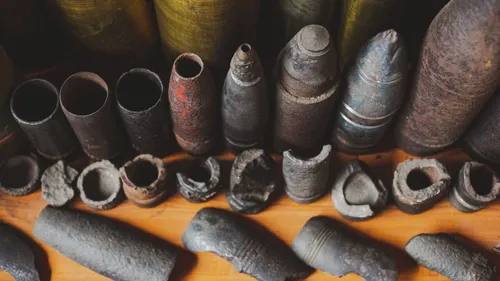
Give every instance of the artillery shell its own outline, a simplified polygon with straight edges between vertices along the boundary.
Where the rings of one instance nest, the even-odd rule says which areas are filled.
[[[410,214],[416,214],[421,213],[431,208],[445,196],[451,183],[451,178],[446,169],[441,163],[434,159],[411,159],[401,163],[397,167],[394,174],[392,189],[394,200],[397,206],[403,211]]]
[[[331,138],[341,152],[352,153],[360,153],[369,151],[369,149],[378,144],[388,128],[394,115],[398,110],[402,102],[406,85],[406,75],[408,67],[406,47],[399,33],[391,29],[378,34],[369,41],[361,50],[348,75],[346,89],[340,104]]]
[[[468,153],[472,156],[481,160],[496,164],[500,164],[500,89],[491,100],[484,110],[473,122],[465,136],[465,142],[468,149]]]
[[[476,1],[462,0],[452,0],[443,8],[430,25],[423,46],[408,104],[401,114],[396,132],[396,138],[399,146],[409,153],[416,155],[429,155],[445,148],[452,144],[459,138],[499,85],[500,69],[500,35],[500,21],[498,17],[500,10],[500,3],[496,0],[480,0]]]
[[[105,210],[113,208],[121,202],[123,198],[121,181],[119,172],[112,163],[106,160],[102,160],[102,161],[94,163],[88,166],[82,171],[77,180],[77,187],[80,193],[80,198],[84,203],[92,208],[99,210]]]
[[[396,281],[398,276],[398,272],[395,259],[373,245],[367,242],[365,238],[357,235],[348,230],[338,222],[325,217],[313,217],[302,228],[295,238],[292,244],[292,249],[306,264],[341,278],[349,273],[355,273],[361,276],[365,281]]]
[[[346,163],[337,176],[332,191],[332,200],[335,207],[339,214],[350,220],[357,221],[366,220],[371,218],[381,211],[386,205],[388,196],[388,192],[381,180],[374,177],[367,164],[359,160],[353,160]]]
[[[281,241],[251,221],[228,211],[212,208],[203,208],[197,213],[184,232],[182,242],[187,249],[194,252],[211,252],[231,262],[236,270],[249,275],[257,280],[264,281],[291,280],[302,280],[311,274],[311,269],[298,259],[290,249]]]
[[[41,155],[50,159],[61,159],[68,155],[78,146],[78,142],[73,132],[60,107],[58,90],[50,82],[40,79],[34,79],[25,82],[18,86],[14,92],[10,104],[11,111],[16,121],[31,141],[34,146]]]
[[[314,157],[308,158],[303,158],[294,154],[293,151],[285,151],[283,154],[283,168],[282,168],[285,185],[285,192],[292,200],[298,203],[305,204],[311,203],[317,200],[323,196],[327,190],[327,185],[329,178],[331,168],[330,161],[332,147],[329,145],[324,145],[320,153]]]
[[[73,186],[76,185],[76,180],[79,174],[78,171],[67,165],[60,159],[58,162],[45,170],[41,178],[42,198],[50,205],[56,207],[60,207],[72,200],[75,194]]]
[[[255,214],[260,212],[267,208],[274,198],[276,194],[277,189],[276,185],[275,164],[274,160],[261,149],[251,149],[245,151],[238,155],[233,164],[230,176],[230,188],[226,194],[226,198],[233,211],[248,214]]]
[[[199,203],[208,201],[216,195],[221,187],[219,183],[221,172],[220,164],[215,157],[209,157],[200,166],[185,173],[181,172],[176,174],[177,181],[176,182],[179,193],[188,201],[194,203]]]
[[[119,111],[132,145],[139,153],[146,154],[152,154],[156,156],[165,156],[168,148],[170,133],[169,123],[167,117],[166,105],[164,102],[163,85],[158,75],[148,69],[138,68],[124,73],[119,79],[116,86],[116,92],[118,107]]]
[[[198,55],[190,53],[186,53],[181,55],[175,60],[170,79],[169,90],[169,94],[170,109],[173,125],[173,130],[178,143],[181,147],[189,153],[198,155],[209,153],[216,146],[217,126],[217,115],[218,109],[217,102],[217,98],[212,77],[209,71],[202,60]]]
[[[348,64],[350,60],[354,59],[359,50],[365,43],[369,39],[386,28],[392,17],[391,13],[394,11],[399,1],[397,0],[342,0],[341,9],[341,21],[339,29],[337,45],[338,45],[341,70]]]
[[[0,270],[8,273],[17,281],[41,281],[35,265],[35,255],[28,245],[21,239],[18,236],[15,229],[5,224],[0,224]]]
[[[485,165],[477,162],[466,162],[459,172],[457,181],[449,196],[450,203],[457,209],[463,212],[469,213],[481,210],[497,199],[500,194],[500,179],[496,173],[492,169]]]
[[[405,247],[405,251],[419,264],[452,280],[469,281],[495,281],[496,269],[495,264],[491,261],[483,253],[472,250],[467,245],[448,234],[442,233],[437,234],[420,234],[411,238]]]
[[[12,196],[24,196],[34,192],[39,186],[40,173],[41,168],[39,166],[38,160],[34,157],[26,155],[17,155],[5,159],[0,165],[0,190]]]
[[[145,280],[156,281],[167,281],[174,267],[177,255],[175,249],[170,243],[159,239],[132,227],[105,217],[63,208],[55,208],[48,206],[42,210],[35,223],[33,235],[59,252],[78,263],[102,275],[114,280],[131,281]]]
[[[276,148],[281,151],[291,149],[298,153],[304,153],[319,148],[324,140],[325,135],[337,92],[339,82],[336,78],[337,72],[337,57],[329,33],[325,28],[318,25],[309,25],[300,30],[281,52],[276,64],[276,89],[275,136]]]
[[[96,74],[88,72],[80,72],[72,75],[64,82],[61,88],[59,97],[62,109],[81,144],[85,153],[90,157],[96,159],[108,159],[116,157],[124,148],[125,133],[116,108],[113,96],[109,94],[108,88],[105,82]]]
[[[133,204],[143,208],[151,208],[161,203],[167,194],[167,173],[162,160],[147,154],[136,156],[132,161],[129,161],[122,166],[119,171],[121,180],[123,184],[123,189],[126,196]]]
[[[223,129],[226,145],[233,151],[238,152],[263,145],[264,137],[264,132],[266,128],[269,108],[268,104],[267,85],[263,70],[258,55],[251,45],[247,44],[243,44],[238,49],[231,60],[230,69],[228,73],[223,87],[222,98],[222,115]]]

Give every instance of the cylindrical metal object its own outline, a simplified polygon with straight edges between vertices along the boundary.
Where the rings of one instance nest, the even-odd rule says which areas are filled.
[[[52,207],[48,206],[42,210],[35,223],[33,235],[59,252],[80,264],[102,275],[114,280],[131,281],[145,280],[156,281],[167,281],[174,267],[177,255],[173,246],[166,242],[132,227],[105,217],[74,210]]]
[[[243,44],[237,50],[232,59],[228,73],[223,87],[222,98],[222,110],[223,132],[227,146],[234,151],[238,152],[263,145],[269,110],[268,104],[267,85],[263,70],[258,55],[251,45],[247,44]]]
[[[334,9],[337,3],[337,0],[279,0],[279,8],[281,16],[279,25],[283,25],[283,33],[277,36],[285,39],[281,42],[287,42],[300,30],[307,25],[316,24],[326,27],[329,27],[334,14]]]
[[[34,146],[41,155],[50,159],[61,159],[68,155],[78,146],[78,142],[60,107],[59,100],[59,94],[57,88],[48,81],[40,79],[33,79],[23,83],[17,87],[12,96],[10,105],[11,111],[16,121],[31,141]]]
[[[337,57],[329,33],[325,28],[318,25],[310,25],[303,28],[285,47],[278,58],[276,68],[276,91],[275,136],[276,148],[281,151],[291,149],[298,153],[314,149],[318,150],[324,139],[337,93],[339,81],[337,77]]]
[[[207,64],[216,77],[224,75],[227,71],[231,56],[238,45],[247,42],[253,43],[256,35],[256,27],[260,1],[256,0],[239,1],[229,0],[198,0],[194,1],[176,0],[155,0],[155,6],[163,50],[168,59],[173,60],[182,53],[189,52],[198,54]]]
[[[468,149],[468,153],[472,156],[481,160],[500,165],[500,89],[490,101],[489,101],[487,106],[473,122],[465,136],[465,142]]]
[[[170,132],[170,128],[167,116],[167,109],[164,100],[164,88],[159,76],[148,69],[136,68],[122,74],[117,83],[116,90],[116,95],[119,111],[132,145],[139,153],[150,154],[157,156],[165,156],[168,150]]]
[[[16,155],[6,159],[0,163],[0,190],[3,192],[12,196],[24,196],[33,193],[39,186],[39,182],[41,171],[37,158],[29,155]]]
[[[441,11],[431,23],[422,47],[421,57],[418,63],[415,79],[408,104],[399,119],[396,136],[399,146],[409,153],[420,156],[434,153],[449,146],[458,139],[499,85],[500,79],[500,17],[500,4],[498,0],[451,0]]]
[[[331,161],[330,161],[332,146],[330,145],[324,145],[320,153],[312,158],[305,158],[295,155],[293,151],[285,151],[283,154],[283,166],[282,170],[285,184],[284,188],[287,195],[294,201],[298,203],[305,204],[311,203],[317,200],[323,196],[327,190],[327,184],[329,179],[331,168]]]
[[[149,1],[139,0],[83,1],[79,0],[49,0],[54,9],[57,13],[61,22],[72,35],[82,44],[91,50],[107,54],[120,55],[142,55],[151,51],[156,43],[157,36],[155,31],[153,10]]]
[[[170,109],[173,126],[173,130],[178,143],[183,149],[192,154],[204,154],[209,152],[216,146],[218,110],[217,101],[214,84],[210,71],[206,68],[204,63],[198,55],[190,53],[180,55],[175,61],[171,73],[168,96],[169,94]]]
[[[126,138],[123,127],[120,121],[113,96],[109,94],[107,84],[96,74],[88,72],[80,72],[72,75],[64,82],[60,90],[60,101],[62,109],[81,144],[85,153],[90,157],[96,159],[109,159],[117,156],[124,148]]]
[[[77,179],[76,185],[79,191],[81,200],[90,207],[97,210],[107,210],[115,207],[123,200],[122,185],[119,172],[113,164],[107,160],[101,160],[103,161],[93,163],[86,167],[80,174]]]
[[[386,28],[392,18],[391,14],[400,0],[342,0],[341,21],[339,29],[337,45],[339,52],[339,57],[341,69],[348,64],[349,61],[355,57],[359,50],[365,43],[369,39]]]
[[[348,75],[346,89],[340,104],[331,138],[341,152],[352,153],[358,153],[367,152],[380,141],[389,127],[393,117],[398,110],[402,102],[406,87],[406,75],[408,66],[406,49],[402,38],[396,31],[391,29],[378,34],[369,41],[361,50]]]

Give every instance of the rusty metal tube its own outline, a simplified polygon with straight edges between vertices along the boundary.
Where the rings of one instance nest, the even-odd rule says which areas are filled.
[[[119,118],[113,96],[109,94],[107,85],[104,80],[96,74],[88,72],[80,72],[72,75],[64,82],[60,90],[60,101],[62,109],[81,144],[85,153],[90,157],[94,159],[108,159],[116,157],[124,149],[126,136],[122,125]]]
[[[118,80],[116,88],[116,95],[119,111],[132,145],[139,153],[146,154],[151,154],[157,156],[165,156],[168,150],[170,132],[170,128],[167,116],[167,108],[164,102],[163,85],[159,76],[150,70],[141,68],[136,68],[124,73]]]
[[[60,107],[59,100],[59,94],[57,88],[48,81],[40,79],[33,79],[23,83],[16,88],[11,99],[10,107],[15,120],[26,134],[39,153],[43,156],[50,159],[60,159],[70,154],[78,145],[77,140]]]
[[[421,156],[437,152],[453,144],[464,132],[468,126],[497,88],[500,80],[500,55],[498,46],[500,45],[500,2],[496,0],[479,0],[475,1],[461,0],[452,0],[443,8],[430,25],[423,46],[408,104],[400,116],[396,134],[397,143],[408,153]]]

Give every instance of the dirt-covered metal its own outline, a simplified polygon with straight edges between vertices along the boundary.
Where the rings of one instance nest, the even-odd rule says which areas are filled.
[[[188,171],[176,173],[176,177],[177,181],[176,182],[177,188],[180,194],[188,201],[194,203],[200,203],[208,201],[218,193],[221,187],[219,183],[221,174],[221,169],[218,160],[214,157],[209,157],[196,168],[190,168]]]
[[[13,277],[15,281],[40,281],[39,274],[35,266],[35,256],[32,250],[19,236],[14,228],[8,225],[0,223],[0,270],[6,272]]]
[[[99,210],[107,210],[116,207],[123,199],[122,184],[120,178],[120,174],[117,168],[110,162],[106,160],[102,160],[102,161],[91,164],[82,171],[77,180],[77,187],[80,193],[80,198],[84,203],[92,208]]]
[[[41,171],[38,160],[35,156],[25,155],[16,155],[6,159],[0,163],[0,190],[5,193],[14,196],[24,196],[34,192],[39,186],[39,182]]]
[[[79,174],[79,172],[59,159],[59,161],[45,170],[41,178],[42,198],[50,205],[56,207],[60,207],[71,201],[75,195],[76,180]]]

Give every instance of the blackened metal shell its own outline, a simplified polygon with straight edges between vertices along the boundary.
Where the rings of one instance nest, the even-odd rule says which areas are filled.
[[[219,183],[220,182],[221,170],[220,165],[217,159],[213,156],[208,158],[202,163],[200,168],[204,169],[207,174],[208,172],[209,178],[205,181],[199,181],[190,177],[189,178],[189,174],[180,172],[176,174],[176,182],[177,188],[181,196],[187,200],[192,203],[198,203],[205,202],[209,200],[215,196],[219,191],[221,187]]]
[[[318,25],[309,25],[300,30],[281,52],[277,60],[276,69],[276,107],[274,128],[275,132],[275,146],[280,151],[291,149],[300,153],[320,148],[324,139],[337,93],[339,81],[336,77],[337,71],[337,57],[329,33],[325,28]]]
[[[33,79],[23,83],[17,87],[12,96],[10,104],[11,111],[16,121],[28,137],[34,146],[41,155],[50,159],[61,159],[68,155],[78,146],[78,142],[72,130],[61,109],[59,101],[59,93],[55,86],[46,80],[38,79]]]
[[[213,80],[208,68],[206,68],[202,60],[198,55],[191,53],[186,53],[180,55],[175,61],[171,72],[168,96],[169,96],[170,110],[173,126],[173,130],[178,143],[186,152],[197,155],[209,153],[216,146],[218,110],[218,101]]]
[[[122,74],[117,83],[116,88],[116,96],[119,112],[132,145],[140,154],[151,154],[157,156],[165,156],[169,148],[170,129],[166,105],[164,101],[164,88],[159,76],[150,70],[141,68],[136,68]]]
[[[227,146],[234,151],[238,152],[263,145],[265,132],[269,113],[267,88],[267,84],[259,57],[251,45],[247,44],[243,44],[238,49],[233,56],[230,66],[223,88],[222,97],[222,112],[223,132]]]
[[[64,82],[60,90],[60,101],[63,111],[66,116],[86,154],[93,159],[108,159],[116,157],[124,149],[126,137],[123,125],[120,121],[113,95],[109,93],[108,88],[104,80],[96,74],[88,72],[80,72],[72,75]]]
[[[500,18],[500,3],[496,0],[452,0],[443,8],[430,25],[422,47],[421,55],[417,68],[415,79],[408,104],[401,114],[396,132],[396,138],[400,147],[407,152],[416,155],[429,155],[445,148],[453,143],[459,138],[499,85],[500,69]]]
[[[0,164],[0,190],[12,196],[24,196],[33,193],[39,186],[39,182],[41,171],[38,160],[35,156],[25,155],[15,155],[3,160]]]
[[[406,49],[402,38],[399,33],[391,29],[378,34],[367,42],[360,52],[348,75],[346,89],[337,114],[332,136],[332,140],[340,151],[350,153],[357,153],[366,152],[379,142],[389,127],[393,117],[398,110],[402,102],[406,87],[406,77],[408,66]]]
[[[284,179],[286,194],[294,201],[298,203],[305,204],[311,203],[317,200],[323,196],[327,190],[327,184],[329,179],[331,167],[331,157],[332,145],[324,145],[321,151],[318,155],[310,158],[302,158],[293,154],[293,151],[285,151],[283,154],[283,166],[282,170]]]
[[[476,162],[466,162],[458,173],[458,177],[452,190],[449,195],[450,203],[457,209],[463,212],[469,213],[481,210],[498,198],[500,194],[500,179],[494,170],[483,164]]]
[[[295,280],[302,280],[311,274],[311,269],[298,259],[288,247],[280,241],[267,233],[251,228],[248,220],[233,213],[215,208],[204,208],[197,213],[184,232],[182,242],[187,249],[194,252],[211,252],[231,262],[234,268],[239,272],[247,274],[260,281]]]
[[[79,211],[48,206],[42,210],[35,223],[33,235],[59,252],[80,264],[102,275],[114,280],[129,281],[147,280],[156,281],[167,281],[176,261],[176,252],[171,244],[122,223],[103,217]]]
[[[457,281],[492,281],[496,280],[496,265],[484,254],[471,249],[464,243],[449,234],[440,233],[438,234],[420,234],[411,238],[405,247],[405,251],[419,264],[431,270],[435,271],[452,280]]]
[[[41,281],[35,265],[35,256],[33,252],[25,242],[18,237],[15,229],[5,224],[0,224],[0,270],[5,271],[13,277],[15,281]]]
[[[363,237],[359,237],[350,231],[347,231],[344,226],[335,221],[325,217],[312,217],[304,226],[297,235],[292,244],[292,249],[304,262],[313,267],[334,275],[340,277],[344,276],[350,273],[355,273],[359,275],[367,281],[396,281],[398,276],[398,272],[395,259],[369,243]]]
[[[500,89],[490,101],[489,101],[487,106],[473,122],[465,136],[465,142],[468,149],[468,153],[472,156],[481,160],[496,164],[500,164]]]

